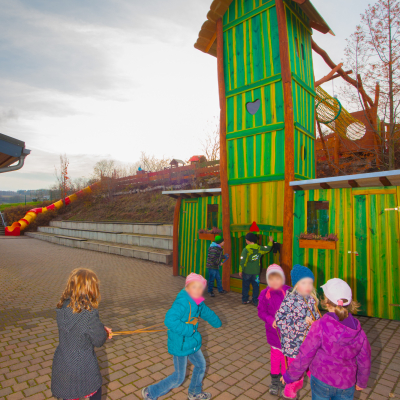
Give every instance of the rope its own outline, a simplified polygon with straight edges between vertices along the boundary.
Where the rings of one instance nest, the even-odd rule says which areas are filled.
[[[168,331],[168,329],[152,329],[164,325],[164,323],[159,323],[161,324],[158,324],[143,328],[135,330],[129,331],[122,331],[112,332],[112,336],[126,335],[138,333],[146,333],[161,332]]]
[[[364,136],[366,129],[365,125],[350,114],[347,110],[343,108],[339,100],[331,96],[320,87],[316,87],[316,96],[315,100],[316,108],[316,117],[317,121],[327,126],[334,132],[340,136],[352,140],[358,140]]]
[[[161,324],[158,324],[143,328],[135,330],[129,331],[122,331],[112,332],[112,336],[116,336],[133,334],[140,333],[146,333],[161,332],[168,331],[168,329],[152,329],[164,325],[164,323],[159,323]],[[194,317],[192,319],[191,315],[191,311],[192,311],[191,307],[191,303],[189,301],[189,304],[190,308],[188,321],[185,323],[195,325],[198,323],[198,318]]]

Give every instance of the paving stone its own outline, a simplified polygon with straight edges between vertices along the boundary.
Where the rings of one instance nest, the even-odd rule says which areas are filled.
[[[21,399],[48,400],[52,399],[50,387],[52,356],[58,343],[55,304],[62,292],[71,269],[76,265],[83,265],[96,271],[101,281],[102,300],[99,307],[100,316],[103,322],[115,330],[128,330],[164,322],[165,315],[184,283],[183,277],[173,277],[171,267],[148,261],[123,257],[117,255],[55,245],[51,243],[28,239],[9,241],[1,248],[0,271],[0,394],[0,400],[17,400]],[[224,296],[212,298],[207,297],[206,302],[215,312],[223,317],[224,325],[217,331],[202,321],[199,329],[204,339],[204,353],[208,363],[203,387],[219,400],[278,400],[267,392],[270,381],[270,349],[266,342],[264,323],[258,319],[256,307],[242,307],[240,294],[230,293]],[[103,399],[111,400],[130,399],[141,400],[141,389],[170,375],[174,370],[172,355],[168,354],[166,333],[151,333],[116,337],[100,349],[96,349],[103,378]],[[395,393],[395,398],[400,398],[400,322],[362,317],[358,317],[367,333],[372,345],[374,359],[369,388],[354,396],[361,400],[387,400],[390,393]],[[161,399],[186,400],[193,366],[188,362],[188,372],[183,385]],[[307,379],[304,387],[300,392],[300,399],[311,400],[310,386]],[[26,292],[35,300],[34,304],[26,302]]]

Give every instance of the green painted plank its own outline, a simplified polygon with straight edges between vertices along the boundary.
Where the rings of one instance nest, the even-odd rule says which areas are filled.
[[[254,183],[270,181],[277,181],[284,180],[284,174],[280,174],[278,175],[268,175],[257,177],[244,178],[234,179],[228,181],[229,185],[238,185]]]
[[[275,124],[272,124],[239,131],[232,133],[227,134],[227,140],[229,141],[235,139],[243,138],[248,136],[252,136],[258,134],[276,131],[283,130],[284,128],[284,123],[279,123]]]
[[[273,84],[282,80],[281,74],[277,74],[275,75],[274,75],[247,85],[245,86],[239,86],[236,88],[232,90],[230,90],[226,92],[226,96],[227,98],[241,94],[255,89],[264,86]]]

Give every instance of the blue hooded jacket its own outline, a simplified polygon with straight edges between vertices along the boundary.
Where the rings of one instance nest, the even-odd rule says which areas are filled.
[[[221,327],[222,323],[218,316],[203,302],[198,305],[189,295],[184,288],[177,296],[172,306],[165,316],[165,324],[168,329],[168,351],[171,355],[178,356],[187,356],[196,352],[201,348],[202,342],[202,338],[198,330],[198,324],[194,325],[188,323],[190,314],[191,319],[199,317],[211,324],[215,328]]]

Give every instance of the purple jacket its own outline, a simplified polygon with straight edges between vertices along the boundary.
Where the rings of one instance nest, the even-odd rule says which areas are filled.
[[[284,284],[281,290],[273,290],[268,287],[261,292],[259,298],[258,310],[258,314],[259,318],[265,322],[267,341],[270,345],[276,348],[281,349],[281,343],[276,330],[272,325],[275,320],[275,315],[278,310],[279,309],[288,289],[290,289],[290,287]]]
[[[314,322],[305,340],[301,346],[298,354],[283,377],[286,383],[291,383],[300,379],[309,367],[312,375],[326,384],[341,389],[346,389],[350,388],[356,384],[362,388],[366,388],[370,373],[371,363],[371,349],[366,335],[361,326],[360,322],[350,314],[345,325],[337,319],[326,313],[322,319]],[[350,327],[349,320],[355,329]]]

